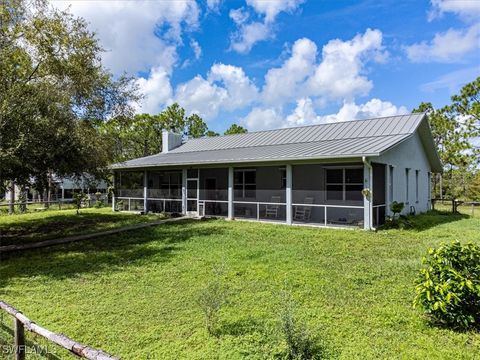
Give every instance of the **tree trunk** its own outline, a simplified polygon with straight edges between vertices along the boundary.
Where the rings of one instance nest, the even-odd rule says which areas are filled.
[[[15,194],[15,182],[12,180],[10,184],[10,191],[9,208],[9,214],[13,214],[14,212]]]

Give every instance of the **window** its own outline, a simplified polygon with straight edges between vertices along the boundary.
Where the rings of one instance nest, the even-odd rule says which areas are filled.
[[[235,170],[234,175],[234,186],[235,198],[245,199],[246,198],[256,198],[256,171],[247,169],[243,170]]]
[[[179,172],[165,172],[160,175],[160,188],[162,191],[162,195],[166,198],[177,198],[181,197],[181,193],[182,183],[181,185],[182,178],[182,174]]]
[[[389,198],[390,202],[393,202],[394,194],[394,189],[393,191],[394,183],[394,166],[389,166]]]
[[[409,174],[410,170],[411,169],[407,168],[405,170],[405,201],[407,205],[409,202]]]
[[[416,199],[416,203],[420,202],[419,201],[419,170],[416,170],[415,173],[415,187]]]
[[[431,199],[431,172],[428,172],[427,179],[428,183],[427,187],[428,185],[428,191],[427,195],[429,202]]]
[[[363,177],[363,168],[333,168],[331,169],[326,169],[326,194],[327,200],[346,201],[362,201]]]

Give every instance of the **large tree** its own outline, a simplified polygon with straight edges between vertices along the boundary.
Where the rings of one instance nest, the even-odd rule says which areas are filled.
[[[206,124],[199,115],[195,114],[187,116],[184,109],[175,102],[157,115],[142,114],[129,117],[118,117],[108,120],[102,127],[102,131],[106,140],[110,142],[110,146],[113,151],[113,161],[120,162],[139,157],[148,156],[160,152],[162,145],[162,130],[170,130],[179,133],[186,137],[196,138],[206,136],[211,136]]]
[[[95,35],[87,29],[87,24],[83,19],[75,17],[66,11],[54,10],[46,0],[2,0],[0,7],[0,182],[13,181],[23,185],[33,178],[39,181],[53,173],[60,175],[79,175],[85,172],[94,173],[105,169],[110,158],[106,145],[97,130],[100,123],[109,117],[130,116],[132,112],[131,105],[137,98],[135,87],[130,79],[123,77],[116,79],[101,65],[101,48]]]

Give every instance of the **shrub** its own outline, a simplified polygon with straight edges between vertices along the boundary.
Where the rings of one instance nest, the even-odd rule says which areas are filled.
[[[458,242],[453,242],[449,244],[443,244],[436,249],[429,249],[427,256],[423,258],[424,267],[421,271],[416,282],[416,296],[413,305],[422,307],[433,322],[457,329],[480,328],[480,247],[471,243],[463,245]]]
[[[227,289],[223,281],[223,267],[214,269],[214,277],[201,291],[198,297],[197,302],[203,313],[205,318],[205,325],[207,330],[210,335],[217,335],[218,322],[219,318],[219,313],[221,309],[227,302]]]
[[[73,195],[73,203],[75,206],[76,210],[76,214],[79,215],[79,211],[85,201],[88,200],[88,197],[85,193],[81,192],[75,192]]]
[[[317,346],[315,340],[307,328],[307,326],[296,319],[295,314],[295,305],[289,293],[283,290],[282,294],[280,314],[280,321],[281,331],[287,346],[287,358],[290,359],[300,360],[307,359],[319,359],[323,358],[323,351],[322,347]]]
[[[402,202],[393,201],[390,205],[390,210],[392,211],[393,215],[393,219],[395,219],[395,215],[398,214],[399,214],[403,211],[405,204]]]

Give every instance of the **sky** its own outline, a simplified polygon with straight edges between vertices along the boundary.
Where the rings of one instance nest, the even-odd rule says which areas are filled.
[[[423,101],[432,102],[436,108],[448,104],[451,97],[465,84],[480,76],[480,0],[433,0],[429,1],[367,0],[360,1],[334,0],[164,0],[52,1],[53,6],[63,9],[68,6],[71,12],[86,19],[90,29],[96,33],[104,50],[101,62],[116,76],[126,74],[136,77],[139,90],[145,97],[137,106],[137,112],[155,114],[174,102],[178,102],[189,114],[197,113],[207,122],[209,129],[222,133],[234,122],[252,131],[409,113]]]

